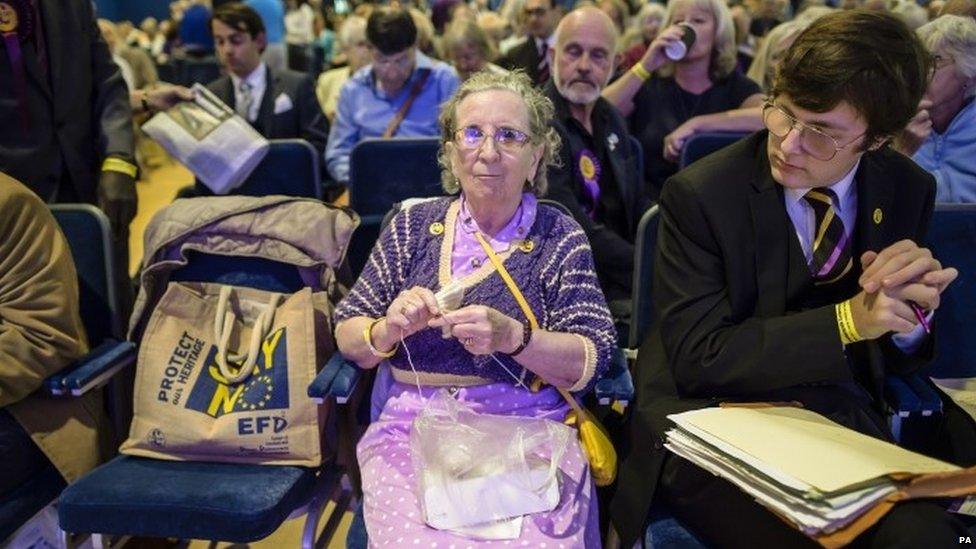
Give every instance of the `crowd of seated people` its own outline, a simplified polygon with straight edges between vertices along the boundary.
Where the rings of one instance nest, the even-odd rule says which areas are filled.
[[[0,296],[0,409],[0,462],[6,466],[0,496],[49,460],[69,483],[107,456],[93,432],[103,421],[99,403],[80,411],[39,399],[38,384],[88,347],[78,323],[73,268],[43,203],[88,202],[107,213],[122,258],[136,204],[135,181],[141,177],[133,149],[132,120],[193,98],[188,82],[159,82],[166,67],[186,58],[211,59],[222,75],[203,84],[268,139],[303,138],[315,148],[325,183],[348,184],[350,151],[364,138],[438,137],[444,196],[405,208],[393,216],[335,314],[337,347],[361,368],[390,368],[377,416],[358,443],[365,523],[371,545],[396,547],[400,538],[426,546],[479,541],[427,526],[415,495],[409,431],[434,387],[449,387],[456,398],[479,412],[561,420],[569,409],[558,388],[582,400],[604,373],[631,313],[638,222],[654,204],[661,214],[653,282],[655,324],[632,367],[636,395],[614,435],[621,461],[618,486],[599,494],[577,441],[560,458],[559,506],[525,519],[517,542],[532,546],[600,547],[610,524],[628,548],[642,537],[652,502],[666,507],[706,545],[796,546],[807,540],[733,486],[661,448],[668,414],[727,401],[796,401],[860,432],[891,441],[880,402],[879,374],[922,372],[933,356],[940,298],[959,273],[924,246],[935,202],[976,202],[976,22],[971,2],[843,2],[672,0],[665,6],[650,2],[525,0],[391,4],[266,0],[175,0],[168,19],[132,23],[98,20],[88,0],[66,0],[63,6],[40,2],[39,14],[60,24],[57,36],[38,26],[22,38],[20,58],[0,47],[0,203],[3,235],[30,234],[1,242]],[[905,543],[954,544],[973,525],[930,502],[902,504],[858,542],[882,548]],[[935,456],[967,467],[976,464],[976,429],[962,410],[946,399],[942,422],[926,447]],[[30,424],[37,404],[77,420],[86,445],[75,461],[60,461],[57,433],[44,434]],[[744,139],[679,171],[680,152],[697,133],[738,132]],[[434,294],[453,284],[466,289],[457,310],[444,310]],[[496,253],[524,295],[524,305],[495,270]],[[850,314],[858,339],[842,334],[840,314]],[[50,275],[51,292],[31,294]]]

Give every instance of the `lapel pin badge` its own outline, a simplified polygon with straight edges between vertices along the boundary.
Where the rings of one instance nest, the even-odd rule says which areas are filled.
[[[873,220],[876,225],[880,225],[883,219],[883,213],[881,209],[880,208],[876,208],[873,212]]]
[[[429,230],[430,234],[437,236],[443,234],[445,229],[444,225],[440,222],[434,222],[429,226]]]
[[[523,240],[518,247],[522,252],[526,253],[530,253],[534,248],[534,242],[531,240]]]
[[[610,133],[607,138],[607,144],[610,151],[614,151],[619,141],[619,138],[616,133]]]

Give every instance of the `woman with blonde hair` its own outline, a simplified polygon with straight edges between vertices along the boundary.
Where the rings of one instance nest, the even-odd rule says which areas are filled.
[[[656,200],[666,179],[677,171],[677,164],[665,158],[664,138],[685,121],[695,116],[761,105],[762,97],[758,85],[736,71],[736,50],[733,20],[723,0],[672,0],[668,7],[665,28],[652,42],[642,59],[603,92],[604,97],[613,104],[629,119],[630,131],[642,144],[645,161],[645,193],[652,200]],[[681,41],[686,27],[691,27],[697,37],[684,57],[676,61],[669,60],[665,52],[668,47]]]

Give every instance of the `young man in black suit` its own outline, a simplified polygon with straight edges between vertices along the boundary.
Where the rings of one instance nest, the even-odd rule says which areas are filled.
[[[669,414],[732,401],[795,401],[857,431],[890,441],[880,394],[884,375],[917,372],[932,358],[934,336],[926,334],[910,304],[918,304],[931,322],[942,291],[957,275],[921,247],[933,209],[935,181],[911,160],[887,148],[887,141],[911,119],[926,87],[930,62],[924,48],[902,22],[886,13],[857,10],[822,17],[803,33],[786,54],[763,113],[767,129],[700,161],[671,178],[663,188],[655,278],[656,326],[640,351],[635,373],[636,396],[611,515],[626,545],[640,535],[653,497],[707,543],[725,546],[778,547],[812,545],[811,541],[731,484],[662,449]],[[964,525],[933,502],[915,501],[899,505],[856,542],[871,546],[953,546],[966,531]],[[961,410],[946,401],[946,422],[932,440],[954,448],[929,447],[936,456],[968,466],[976,462],[971,422],[958,421]]]
[[[300,138],[310,142],[318,153],[321,163],[329,131],[328,123],[316,99],[313,79],[308,75],[288,70],[273,71],[261,61],[261,54],[267,44],[264,25],[258,13],[242,3],[235,2],[221,5],[214,11],[210,24],[218,57],[226,75],[208,84],[208,88],[253,125],[257,131],[269,139]]]

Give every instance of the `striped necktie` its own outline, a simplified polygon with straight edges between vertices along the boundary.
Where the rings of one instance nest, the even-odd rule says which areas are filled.
[[[544,40],[539,47],[540,55],[540,60],[537,66],[537,84],[544,87],[550,78],[550,71],[547,53],[548,48],[547,44]]]
[[[239,85],[240,100],[238,102],[236,110],[240,116],[249,121],[253,121],[250,114],[251,107],[253,102],[252,86],[249,82],[242,81]]]
[[[849,237],[842,220],[837,214],[834,204],[836,199],[834,192],[828,188],[814,188],[803,197],[813,209],[815,214],[815,230],[812,248],[812,259],[809,265],[816,284],[820,285],[835,282],[848,273],[853,264]]]

